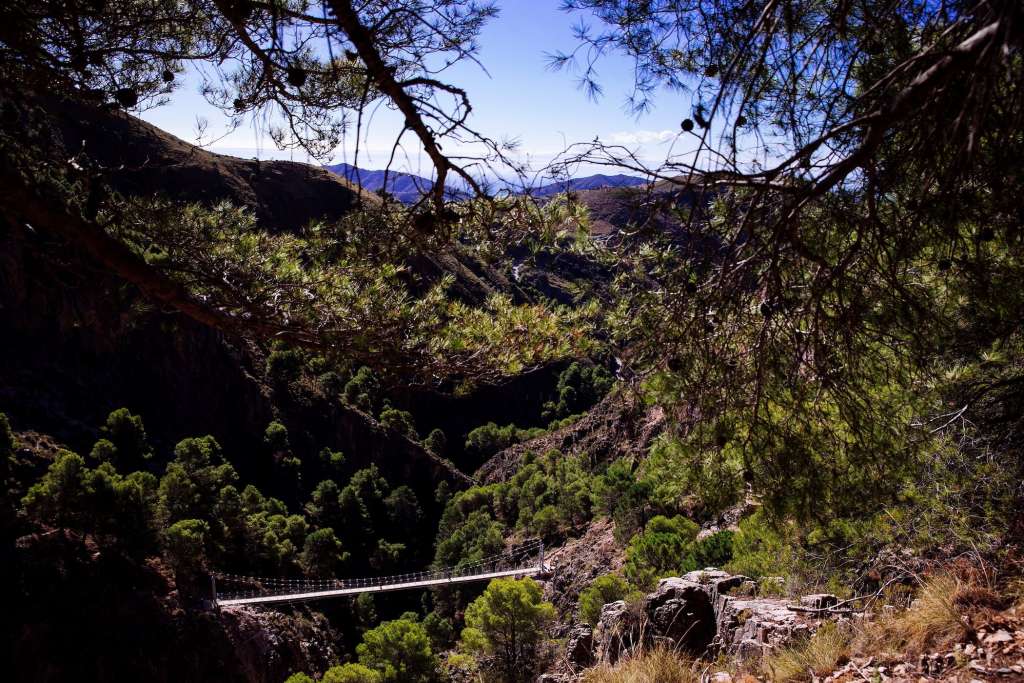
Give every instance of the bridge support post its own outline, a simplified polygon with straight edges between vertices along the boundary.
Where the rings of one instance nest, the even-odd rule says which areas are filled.
[[[544,571],[544,545],[542,540],[539,549],[539,565],[542,572]]]
[[[216,578],[215,574],[211,573],[210,577],[211,583],[211,604],[213,607],[214,611],[219,612],[219,605],[217,599]]]

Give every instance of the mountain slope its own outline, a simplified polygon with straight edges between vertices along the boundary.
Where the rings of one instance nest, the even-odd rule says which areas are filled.
[[[372,194],[360,192],[356,186],[325,170],[298,162],[249,160],[210,152],[179,139],[148,123],[115,109],[96,107],[52,97],[39,100],[39,105],[52,114],[53,127],[64,141],[70,155],[81,154],[100,167],[104,178],[117,190],[128,195],[161,194],[173,199],[211,204],[225,200],[251,208],[262,227],[294,231],[315,219],[335,219],[352,210],[360,202],[378,202],[378,198]]]
[[[9,342],[0,358],[0,412],[7,412],[18,427],[52,434],[73,448],[87,452],[96,437],[95,428],[111,410],[125,405],[144,416],[152,437],[165,445],[195,434],[212,433],[228,450],[249,451],[259,447],[267,422],[289,417],[304,426],[293,447],[313,458],[324,445],[353,454],[352,466],[379,461],[397,477],[424,464],[418,476],[464,481],[464,477],[409,440],[384,438],[372,419],[332,401],[320,406],[309,395],[298,400],[267,385],[265,352],[244,340],[228,337],[172,310],[157,307],[116,276],[48,233],[28,229],[17,221],[15,207],[0,208],[0,332]],[[255,162],[214,154],[195,147],[123,112],[52,100],[43,103],[51,128],[63,138],[68,157],[83,148],[92,163],[102,165],[105,181],[124,195],[164,194],[174,199],[211,204],[224,200],[253,209],[262,228],[293,231],[313,220],[337,220],[361,202],[379,202],[323,169],[285,161]],[[405,455],[393,458],[393,448]]]
[[[314,485],[329,478],[343,482],[371,466],[391,487],[410,492],[421,507],[425,529],[439,512],[434,493],[440,484],[456,491],[471,484],[469,478],[415,440],[337,398],[340,389],[307,374],[291,381],[269,371],[275,349],[213,330],[173,309],[156,306],[130,285],[44,227],[26,225],[15,206],[0,203],[0,334],[6,341],[0,360],[0,409],[16,431],[18,484],[0,497],[16,503],[57,457],[57,446],[80,453],[89,467],[98,463],[90,454],[107,414],[123,406],[142,418],[154,455],[139,468],[159,477],[179,440],[209,434],[222,446],[226,461],[238,470],[239,491],[249,484],[300,513]],[[323,619],[294,614],[266,620],[236,615],[222,618],[198,608],[195,590],[150,547],[120,552],[90,534],[1,515],[0,557],[13,578],[2,590],[7,616],[0,620],[0,634],[9,646],[0,664],[18,680],[213,680],[279,683],[291,670],[336,664],[344,636],[331,633]],[[53,165],[71,159],[100,169],[107,184],[125,196],[163,196],[206,204],[227,201],[252,209],[261,228],[296,232],[312,220],[338,220],[361,201],[378,202],[325,170],[288,162],[254,162],[208,153],[121,112],[49,100],[39,105],[47,130],[55,134]],[[287,427],[287,450],[302,467],[298,477],[287,477],[287,462],[268,447],[265,433],[272,422]],[[426,562],[431,534],[422,532],[423,544],[410,539],[403,561],[420,568]]]
[[[638,187],[648,184],[647,180],[642,178],[620,174],[613,175],[597,174],[589,176],[551,183],[538,187],[530,192],[533,196],[542,197],[551,196],[565,192],[572,191],[591,190],[605,188]]]
[[[432,180],[414,174],[391,171],[362,169],[345,163],[324,166],[327,170],[370,192],[378,192],[383,189],[400,201],[407,204],[412,204],[431,191],[434,185]],[[454,189],[449,189],[448,193],[452,199],[458,199],[465,198],[465,194]]]
[[[404,172],[363,169],[346,163],[339,163],[323,167],[329,171],[341,176],[353,184],[371,192],[377,192],[384,188],[387,182],[387,192],[400,201],[407,204],[414,203],[433,188],[433,181],[421,176]],[[646,179],[622,174],[612,175],[597,174],[584,177],[555,182],[527,190],[527,193],[535,197],[548,197],[569,191],[591,190],[605,188],[638,187],[649,183]],[[455,200],[468,198],[466,193],[453,189],[449,189],[450,197]]]

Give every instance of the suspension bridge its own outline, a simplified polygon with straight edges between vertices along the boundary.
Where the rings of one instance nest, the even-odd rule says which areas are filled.
[[[278,578],[245,576],[222,573],[212,573],[211,580],[214,607],[295,603],[366,593],[421,589],[439,586],[488,581],[496,578],[549,575],[550,567],[545,565],[543,541],[536,539],[524,543],[504,553],[454,567],[387,576],[343,579]],[[228,592],[219,592],[224,586],[235,589]]]

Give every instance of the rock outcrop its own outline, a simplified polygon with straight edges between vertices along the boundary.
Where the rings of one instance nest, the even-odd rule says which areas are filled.
[[[594,635],[595,659],[601,662],[615,662],[622,656],[644,646],[647,642],[642,613],[637,610],[631,610],[624,600],[605,604],[601,612],[601,616]]]
[[[591,666],[594,662],[594,638],[593,629],[588,624],[581,624],[573,627],[568,633],[566,648],[566,661],[573,670],[579,670]]]
[[[567,541],[564,545],[547,553],[548,561],[558,566],[558,571],[545,583],[544,599],[553,602],[563,621],[569,622],[576,608],[580,592],[586,588],[598,577],[621,569],[624,558],[620,547],[614,538],[612,520],[601,519],[593,522],[580,538]]]
[[[674,647],[694,655],[701,655],[710,648],[716,636],[716,621],[715,602],[720,590],[716,580],[703,584],[688,578],[667,578],[660,582],[656,591],[644,600],[645,613],[656,636],[668,639]]]
[[[633,606],[621,601],[605,605],[593,637],[593,659],[612,664],[626,654],[641,648],[661,645],[695,656],[723,653],[746,659],[760,658],[769,650],[784,645],[794,638],[812,633],[822,619],[829,616],[827,612],[816,613],[791,609],[788,600],[776,598],[760,598],[750,595],[752,583],[748,578],[711,568],[676,577],[662,579],[654,592],[646,596],[641,604]],[[813,609],[827,608],[836,603],[833,595],[808,595],[802,606]],[[582,641],[576,638],[569,661],[586,661],[580,651]]]
[[[295,671],[322,672],[339,661],[335,645],[339,635],[332,631],[325,617],[314,612],[306,616],[246,608],[226,608],[221,610],[219,618],[226,634],[233,646],[237,665],[243,673],[245,680],[260,683],[277,683]]]
[[[567,455],[585,454],[592,465],[626,457],[634,458],[643,455],[664,426],[666,416],[661,408],[646,406],[627,392],[611,392],[581,418],[569,425],[498,452],[477,470],[474,477],[483,484],[509,480],[518,469],[524,455],[531,452],[540,453],[552,449],[559,450]]]
[[[718,604],[717,623],[717,644],[720,649],[736,655],[743,659],[758,659],[771,649],[789,642],[796,636],[811,633],[816,620],[806,618],[788,609],[785,601],[774,599],[737,599],[724,595]]]
[[[318,673],[339,662],[340,637],[321,615],[311,612],[230,608],[215,612],[199,609],[176,582],[173,571],[160,558],[137,558],[97,544],[94,538],[67,530],[55,529],[20,536],[11,546],[5,566],[9,580],[4,598],[4,642],[13,658],[5,661],[4,680],[15,682],[66,681],[146,681],[150,683],[179,683],[183,681],[217,681],[225,683],[280,683],[296,670]]]

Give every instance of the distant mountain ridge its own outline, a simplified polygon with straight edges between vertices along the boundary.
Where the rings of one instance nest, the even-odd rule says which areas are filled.
[[[434,180],[412,174],[394,171],[372,170],[364,169],[345,163],[324,166],[327,170],[343,177],[347,180],[360,186],[367,191],[377,192],[385,187],[385,177],[387,184],[386,191],[401,202],[408,204],[414,203],[434,188]],[[465,198],[465,193],[456,189],[450,188],[448,192],[452,198]]]
[[[346,163],[324,166],[327,170],[337,174],[371,192],[377,192],[383,188],[387,177],[387,192],[400,201],[409,204],[414,203],[433,189],[434,181],[424,177],[404,172],[362,169]],[[533,188],[529,193],[536,197],[549,197],[563,192],[646,185],[648,181],[642,178],[620,174],[612,175],[597,174],[580,178],[563,180]],[[453,199],[465,198],[467,193],[450,187],[448,191]]]
[[[548,184],[535,189],[530,193],[536,196],[551,196],[562,192],[623,187],[632,187],[649,184],[647,180],[643,178],[621,174],[612,175],[596,174],[581,178],[564,180]]]

